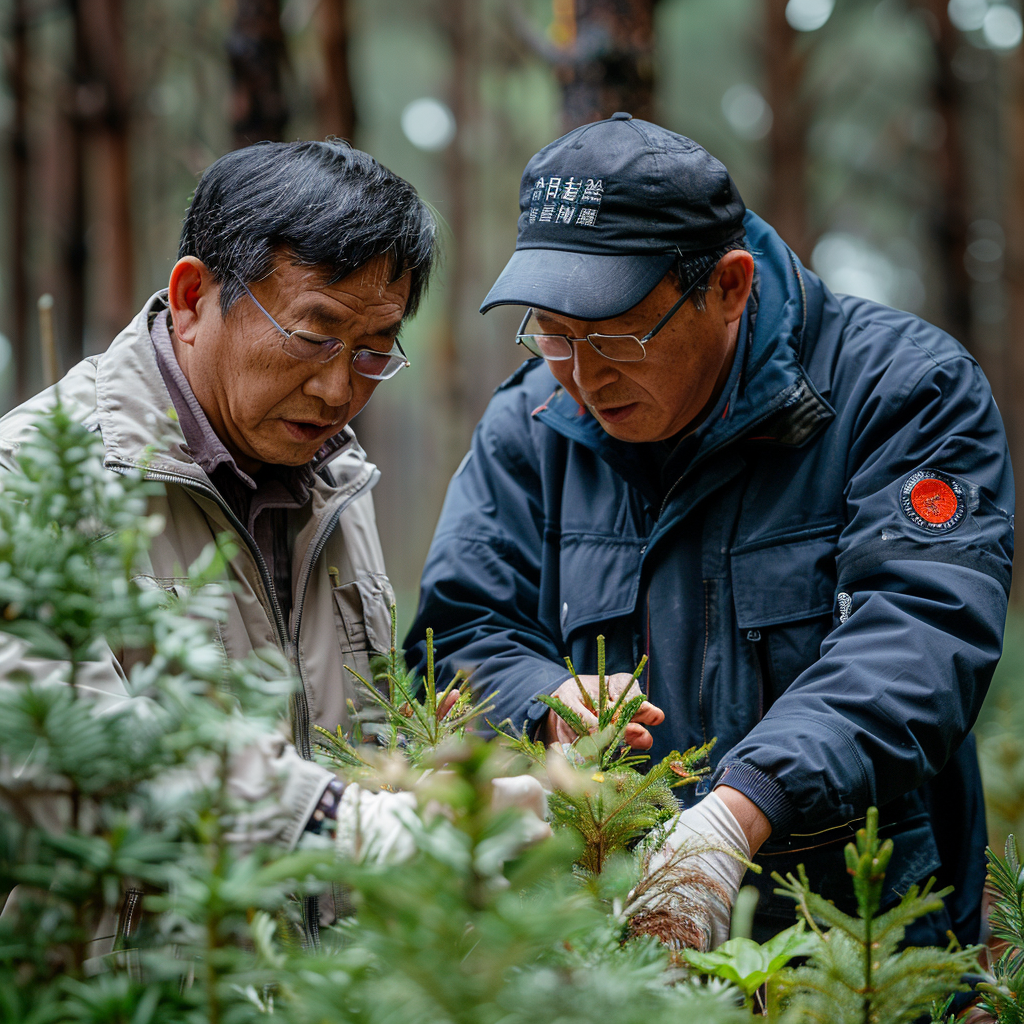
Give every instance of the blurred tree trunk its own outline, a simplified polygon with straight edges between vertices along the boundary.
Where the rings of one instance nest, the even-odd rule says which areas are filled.
[[[320,0],[317,11],[317,26],[321,37],[326,75],[319,96],[319,118],[321,131],[324,136],[334,135],[352,141],[355,132],[356,114],[348,55],[349,36],[348,17],[348,0]]]
[[[15,374],[15,397],[19,402],[28,397],[29,354],[28,349],[28,313],[30,294],[28,255],[29,203],[28,97],[29,83],[28,0],[14,0],[11,12],[11,47],[8,68],[8,80],[12,103],[10,138],[11,186],[9,206],[12,279],[10,298],[11,306],[11,337]]]
[[[130,321],[135,312],[133,286],[134,255],[131,208],[130,98],[129,61],[126,48],[123,0],[79,0],[79,31],[84,37],[93,107],[89,124],[89,219],[95,240],[90,255],[94,274],[95,302],[95,321],[101,342],[105,345]]]
[[[940,189],[939,202],[931,225],[939,255],[944,303],[944,321],[941,325],[970,350],[972,339],[971,281],[966,269],[965,258],[970,219],[968,170],[961,123],[963,104],[963,88],[953,69],[953,60],[963,37],[949,20],[946,0],[918,0],[926,15],[934,46],[935,65],[932,92],[933,107],[942,118],[945,129],[942,145],[936,155]]]
[[[805,59],[796,32],[785,19],[786,0],[766,0],[763,59],[768,103],[774,116],[768,140],[769,154],[769,182],[766,191],[767,200],[766,218],[805,264],[809,262],[813,241],[808,224],[808,194],[806,178],[807,146],[810,112],[802,93]]]
[[[235,148],[266,140],[281,141],[288,116],[287,103],[283,86],[283,71],[286,61],[286,44],[280,18],[280,0],[236,0],[236,15],[226,44],[232,75],[232,122]]]
[[[440,447],[446,461],[444,476],[456,467],[471,429],[463,353],[473,342],[478,301],[475,221],[479,204],[479,168],[477,148],[480,126],[479,98],[481,31],[478,0],[443,0],[439,7],[451,48],[450,103],[456,126],[456,136],[445,152],[447,191],[445,215],[451,230],[451,248],[449,257],[451,289],[450,316],[446,318],[438,338],[437,358],[446,436],[442,437]]]
[[[616,111],[626,111],[639,118],[650,120],[653,116],[653,14],[656,0],[555,0],[553,34],[556,50],[554,61],[556,74],[562,90],[563,130],[567,132],[579,125],[607,118]]]
[[[1016,467],[1015,480],[1017,507],[1024,508],[1024,49],[1018,48],[1015,52],[1010,69],[1007,126],[1009,157],[1007,164],[1007,182],[1005,273],[1009,309],[1006,321],[1005,368],[1006,381],[1003,392],[1007,399],[1001,409],[1006,425],[1012,463]],[[1011,597],[1018,605],[1024,595],[1024,573],[1017,573]]]
[[[87,273],[91,256],[95,272],[96,325],[101,343],[107,344],[134,314],[130,155],[130,87],[122,0],[69,0],[74,24],[74,50],[71,93],[68,104],[69,127],[67,160],[71,185],[66,200],[63,264],[66,308],[60,318],[64,326],[57,337],[62,373],[85,355]],[[92,224],[92,244],[87,246],[86,232]]]

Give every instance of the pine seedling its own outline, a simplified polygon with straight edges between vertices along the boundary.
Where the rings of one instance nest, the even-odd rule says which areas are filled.
[[[444,688],[439,691],[436,680],[433,629],[427,629],[427,663],[425,676],[421,682],[409,673],[397,651],[397,606],[391,604],[391,646],[385,664],[372,683],[346,665],[347,670],[358,680],[367,700],[384,714],[383,731],[378,733],[378,739],[390,753],[401,750],[413,766],[422,767],[442,745],[465,736],[467,729],[494,708],[488,700],[476,706],[471,694],[460,687],[467,681],[467,674],[459,670]],[[352,724],[348,732],[340,725],[334,733],[317,726],[320,749],[338,766],[344,768],[368,767],[370,763],[361,747],[363,736],[362,721],[353,704],[348,702]]]
[[[920,888],[914,884],[894,907],[880,914],[885,872],[893,851],[892,840],[878,841],[878,808],[869,808],[864,826],[845,850],[848,873],[852,876],[858,916],[849,916],[811,890],[803,865],[798,867],[798,876],[773,874],[779,885],[775,892],[793,899],[801,916],[820,939],[805,966],[780,972],[769,987],[769,1016],[775,1015],[781,1022],[841,1021],[845,1024],[909,1024],[928,1012],[934,1002],[966,987],[960,982],[965,973],[977,970],[978,947],[960,948],[953,940],[948,948],[898,948],[910,923],[942,908],[942,900],[952,889],[933,891],[934,878]]]
[[[607,684],[605,638],[601,635],[597,636],[598,659],[598,693],[596,703],[580,679],[570,658],[566,657],[565,662],[579,690],[583,707],[597,719],[596,730],[588,725],[580,714],[556,697],[544,694],[537,698],[563,719],[578,736],[572,747],[572,759],[582,767],[594,767],[600,772],[642,763],[649,759],[642,755],[634,755],[623,743],[625,730],[645,700],[644,694],[632,691],[649,659],[644,655],[632,675],[631,681],[613,701]]]
[[[988,882],[996,897],[990,912],[989,921],[993,936],[1006,945],[993,967],[992,980],[977,986],[983,994],[981,1005],[1001,1024],[1024,1024],[1024,874],[1015,837],[1011,834],[1006,841],[1003,859],[987,848],[988,868]]]
[[[590,727],[578,712],[556,697],[544,695],[537,698],[570,725],[578,738],[560,752],[548,752],[542,743],[498,729],[511,747],[546,768],[554,787],[548,801],[552,824],[574,830],[584,842],[577,865],[590,875],[599,875],[611,856],[628,851],[645,835],[668,822],[679,810],[671,789],[694,782],[709,771],[706,761],[713,742],[682,752],[674,751],[642,773],[637,769],[651,760],[648,755],[635,753],[624,742],[626,728],[646,698],[633,689],[647,662],[646,654],[639,662],[628,685],[613,699],[607,683],[605,637],[597,636],[598,692],[595,699],[586,689],[569,658],[564,659],[579,690],[583,706],[597,721]]]

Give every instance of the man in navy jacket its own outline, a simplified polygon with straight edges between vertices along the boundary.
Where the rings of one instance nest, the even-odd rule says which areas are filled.
[[[471,666],[476,691],[498,691],[496,714],[554,741],[569,734],[536,695],[577,696],[563,662],[568,653],[581,673],[596,672],[596,635],[607,637],[609,667],[620,686],[645,652],[651,659],[640,681],[649,699],[630,728],[629,741],[656,756],[716,738],[710,781],[687,793],[678,830],[751,855],[762,865],[759,934],[792,922],[793,904],[773,895],[769,873],[804,863],[815,887],[842,907],[851,902],[842,849],[872,804],[896,847],[885,882],[889,900],[931,874],[957,887],[944,912],[922,921],[910,940],[943,942],[948,928],[965,944],[978,938],[986,822],[971,730],[1000,653],[1012,558],[1013,482],[1001,419],[979,366],[954,339],[918,318],[862,299],[835,296],[801,263],[769,225],[747,211],[726,169],[697,144],[654,125],[618,114],[570,133],[536,154],[523,176],[517,250],[482,305],[525,306],[518,340],[535,354],[496,393],[451,484],[423,574],[420,610],[406,643],[413,666],[424,660],[424,628],[432,625],[442,674]],[[724,896],[708,913],[705,945],[722,942],[741,869],[722,853],[707,866]]]

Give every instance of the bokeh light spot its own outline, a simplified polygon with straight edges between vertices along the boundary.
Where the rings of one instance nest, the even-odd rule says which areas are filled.
[[[432,97],[424,97],[413,101],[406,106],[401,115],[401,124],[402,130],[408,140],[419,149],[430,151],[437,151],[445,148],[453,139],[456,133],[456,123],[453,113],[447,105]]]
[[[789,0],[785,10],[785,16],[788,23],[796,30],[805,32],[814,31],[821,28],[829,19],[834,9],[834,0]]]
[[[982,29],[985,42],[994,49],[1009,50],[1019,45],[1024,35],[1024,24],[1018,11],[1006,4],[995,4],[989,8],[984,17]]]

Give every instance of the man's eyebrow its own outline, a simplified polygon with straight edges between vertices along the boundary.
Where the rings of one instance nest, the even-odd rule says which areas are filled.
[[[295,314],[300,321],[316,329],[316,333],[331,335],[336,332],[343,323],[345,318],[340,316],[330,307],[314,301],[309,305],[298,309]],[[370,336],[393,337],[397,335],[402,325],[402,317],[394,322],[380,329],[372,332]]]

